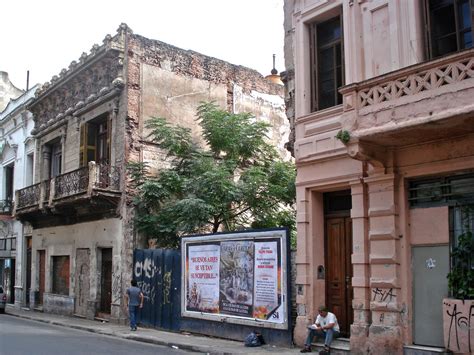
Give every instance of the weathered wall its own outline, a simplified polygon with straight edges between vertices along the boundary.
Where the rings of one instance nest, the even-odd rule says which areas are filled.
[[[122,295],[122,282],[123,274],[120,259],[123,233],[121,219],[113,218],[91,222],[62,226],[38,229],[33,230],[32,265],[32,290],[38,290],[39,286],[38,271],[38,250],[46,250],[46,270],[45,275],[52,275],[52,256],[62,256],[66,255],[70,257],[70,291],[68,296],[75,300],[78,282],[77,278],[84,280],[90,280],[89,291],[87,297],[88,307],[97,307],[100,299],[100,248],[112,248],[113,258],[112,293],[112,317],[119,319]],[[89,268],[82,268],[83,272],[88,272],[88,275],[82,275],[78,272],[76,255],[85,249],[90,255]],[[52,293],[52,279],[47,276],[45,280],[45,293]],[[95,315],[95,310],[88,309],[89,314]]]

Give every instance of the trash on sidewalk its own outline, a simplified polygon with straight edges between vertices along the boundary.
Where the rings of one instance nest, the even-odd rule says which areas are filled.
[[[252,331],[251,333],[246,336],[244,343],[246,347],[256,347],[264,345],[265,343],[263,339],[263,337],[260,333]]]

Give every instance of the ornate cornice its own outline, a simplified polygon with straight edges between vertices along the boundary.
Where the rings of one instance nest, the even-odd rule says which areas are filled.
[[[50,83],[45,84],[41,89],[36,92],[36,98],[28,107],[35,115],[35,127],[32,134],[38,137],[43,135],[66,123],[67,117],[74,116],[88,110],[109,98],[118,95],[125,85],[123,62],[125,46],[125,36],[133,32],[123,23],[119,28],[116,36],[107,35],[102,46],[94,45],[89,56],[84,52],[78,63],[73,60],[69,70],[63,69],[59,77],[55,76]]]

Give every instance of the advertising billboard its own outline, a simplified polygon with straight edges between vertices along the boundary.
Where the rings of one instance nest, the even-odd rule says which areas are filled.
[[[287,270],[288,240],[287,231],[283,229],[252,231],[183,237],[182,242],[182,310],[182,316],[278,329],[288,329],[288,299]]]

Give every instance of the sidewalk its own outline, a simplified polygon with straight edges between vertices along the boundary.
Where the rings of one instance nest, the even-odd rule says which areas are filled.
[[[131,340],[155,344],[197,352],[216,355],[239,354],[267,354],[271,353],[284,354],[298,354],[300,349],[296,348],[286,348],[267,345],[261,347],[249,348],[244,346],[243,341],[239,342],[230,340],[226,340],[198,335],[193,335],[163,331],[150,328],[140,328],[135,332],[131,332],[128,326],[111,323],[103,323],[99,321],[93,321],[75,317],[68,317],[21,309],[11,307],[7,307],[6,314],[9,315],[65,327]]]

